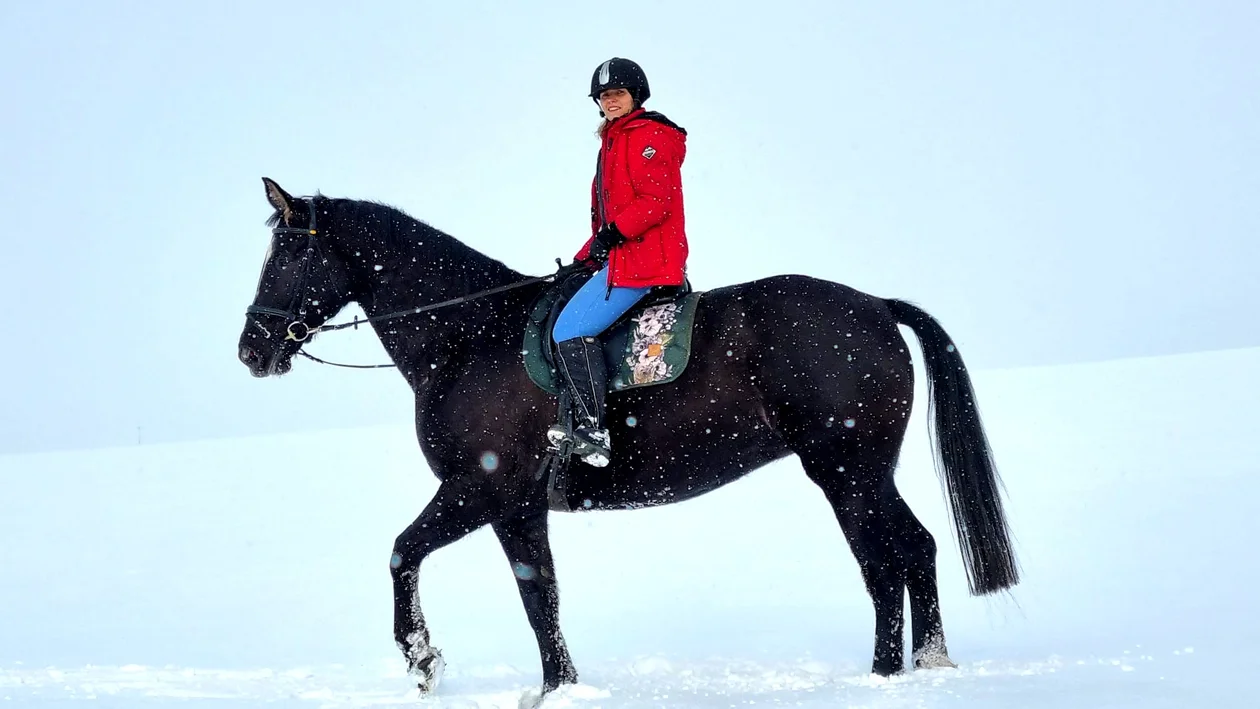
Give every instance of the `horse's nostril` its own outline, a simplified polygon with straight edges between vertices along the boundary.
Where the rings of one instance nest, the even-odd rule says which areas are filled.
[[[248,365],[256,364],[257,359],[257,354],[250,348],[246,346],[241,346],[239,353],[239,359],[244,363]]]

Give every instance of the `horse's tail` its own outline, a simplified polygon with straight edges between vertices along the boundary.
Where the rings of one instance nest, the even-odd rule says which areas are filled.
[[[976,403],[976,398],[963,359],[943,328],[930,314],[907,302],[888,298],[887,304],[897,322],[911,328],[919,340],[926,366],[930,417],[934,416],[934,460],[945,491],[972,595],[983,595],[1010,588],[1019,582],[1019,573],[1000,496],[1001,483]]]

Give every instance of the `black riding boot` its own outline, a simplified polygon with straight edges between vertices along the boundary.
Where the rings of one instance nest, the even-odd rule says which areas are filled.
[[[604,424],[605,398],[607,387],[607,373],[601,343],[597,337],[576,337],[557,343],[561,376],[567,382],[574,404],[574,453],[592,466],[601,467],[608,465],[611,455],[609,434]],[[553,428],[548,437],[554,444],[563,439],[563,432]]]

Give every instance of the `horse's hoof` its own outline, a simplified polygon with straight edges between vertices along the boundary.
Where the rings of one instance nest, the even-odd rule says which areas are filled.
[[[574,687],[578,684],[576,670],[569,668],[563,672],[560,680],[545,681],[541,687],[527,689],[522,695],[518,703],[518,709],[538,709],[546,698],[553,693]],[[564,699],[567,701],[573,701],[572,697]]]
[[[955,669],[959,666],[946,656],[941,656],[922,660],[915,662],[915,669],[937,669],[946,668]]]
[[[518,702],[518,709],[537,709],[550,691],[543,687],[526,689]]]
[[[435,691],[441,680],[444,672],[445,663],[440,651],[433,649],[430,653],[415,662],[410,671],[417,683],[418,688],[421,694],[429,694]]]
[[[915,669],[926,669],[955,668],[959,667],[948,656],[943,640],[936,640],[926,644],[922,649],[914,654],[913,661]]]

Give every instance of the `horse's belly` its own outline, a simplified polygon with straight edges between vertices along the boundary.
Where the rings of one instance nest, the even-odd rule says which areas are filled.
[[[617,460],[617,445],[613,443],[614,463],[608,468],[600,469],[578,464],[572,467],[568,496],[574,509],[629,509],[662,505],[694,498],[734,481],[771,462],[791,454],[779,438],[768,433],[758,436],[751,436],[741,442],[729,439],[721,445],[684,447],[677,449],[663,449],[649,453],[640,452],[623,462]]]

